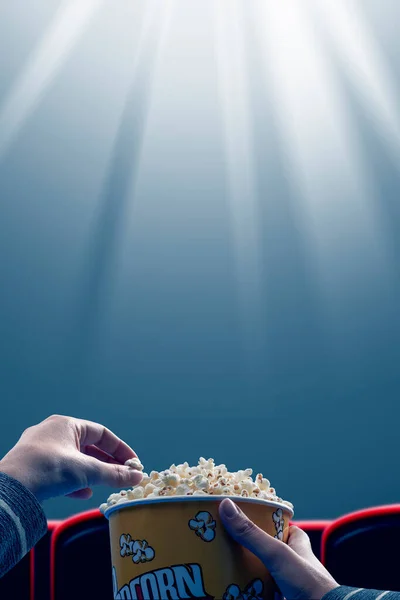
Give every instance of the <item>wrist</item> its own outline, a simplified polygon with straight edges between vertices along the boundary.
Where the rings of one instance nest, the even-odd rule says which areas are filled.
[[[29,476],[29,473],[22,467],[20,467],[12,461],[6,457],[0,461],[0,472],[4,473],[17,481],[36,497],[39,502],[38,490]]]
[[[9,476],[15,479],[19,480],[17,474],[18,476],[17,469],[6,459],[8,458],[3,458],[0,462],[0,472],[4,473]]]
[[[335,589],[336,589],[341,586],[334,580],[331,581],[333,582],[329,582],[319,587],[318,592],[317,590],[317,595],[315,595],[316,598],[320,598],[322,600],[331,592]]]

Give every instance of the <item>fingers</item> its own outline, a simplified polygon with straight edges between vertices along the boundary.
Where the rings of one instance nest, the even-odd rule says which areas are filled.
[[[129,459],[137,457],[136,453],[130,447],[107,428],[97,423],[81,419],[74,419],[79,431],[80,445],[83,446],[96,446],[111,456],[120,463],[123,464]]]
[[[296,526],[291,526],[289,529],[288,546],[298,555],[321,572],[323,572],[329,575],[329,573],[315,555],[312,549],[310,539],[306,532]]]
[[[86,446],[82,449],[83,453],[94,458],[101,461],[102,462],[113,464],[120,464],[120,463],[107,453],[92,445],[93,446]]]
[[[106,463],[86,455],[84,463],[89,485],[107,485],[111,487],[120,488],[134,487],[140,483],[143,477],[141,472],[117,463],[115,464]]]
[[[83,500],[92,498],[93,492],[90,488],[86,488],[65,495],[68,497],[76,499],[83,499]]]
[[[221,519],[225,528],[232,538],[250,551],[260,559],[267,568],[277,584],[283,596],[300,600],[319,599],[338,585],[314,555],[313,555],[308,537],[303,531],[296,527],[291,527],[289,536],[290,544],[286,544],[263,531],[247,518],[241,510],[227,498],[221,504],[219,510]]]
[[[317,559],[312,550],[310,539],[308,535],[301,529],[296,526],[291,526],[289,529],[288,546],[296,552],[300,556],[308,560]]]
[[[284,559],[284,552],[289,549],[281,541],[274,538],[263,531],[251,521],[244,514],[231,500],[227,499],[220,504],[219,513],[224,526],[233,539],[256,555],[266,566],[273,576],[279,570],[280,564]]]

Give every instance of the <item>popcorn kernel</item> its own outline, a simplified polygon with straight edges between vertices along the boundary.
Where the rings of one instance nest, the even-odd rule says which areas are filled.
[[[235,472],[229,472],[225,464],[216,465],[213,458],[206,459],[200,456],[197,466],[190,467],[187,461],[177,465],[173,464],[170,468],[162,471],[151,471],[150,474],[144,472],[144,467],[137,458],[125,462],[127,466],[142,471],[142,481],[131,489],[111,494],[108,498],[106,503],[101,504],[100,509],[103,514],[109,507],[144,498],[150,500],[164,496],[235,496],[245,498],[254,498],[281,503],[293,510],[293,504],[280,498],[274,488],[270,486],[270,481],[259,472],[252,480],[253,470],[249,468]]]

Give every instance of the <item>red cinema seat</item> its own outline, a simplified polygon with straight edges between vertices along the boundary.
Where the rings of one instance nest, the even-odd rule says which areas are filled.
[[[31,578],[31,558],[32,550],[12,569],[2,577],[0,579],[0,599],[7,599],[30,600]]]
[[[323,533],[322,544],[322,562],[340,584],[349,586],[385,590],[400,591],[400,576],[398,552],[398,547],[400,536],[400,504],[364,509],[344,516],[332,522]]]
[[[63,522],[54,520],[52,521],[48,521],[48,530],[46,535],[39,541],[31,552],[31,581],[30,600],[50,600],[50,548],[52,535],[57,526]]]
[[[309,520],[305,521],[295,521],[290,524],[295,525],[305,531],[309,536],[313,552],[320,561],[321,557],[321,550],[322,536],[325,530],[332,522],[328,520]]]
[[[111,555],[108,525],[108,520],[96,509],[69,518],[62,522],[55,530],[52,537],[50,557],[51,565],[51,600],[70,600],[74,598],[96,598],[96,600],[111,600],[113,596],[111,568]]]

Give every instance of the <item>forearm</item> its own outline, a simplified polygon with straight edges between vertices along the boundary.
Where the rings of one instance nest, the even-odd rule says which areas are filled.
[[[393,600],[400,600],[400,592],[367,589],[344,586],[337,587],[325,595],[321,600]]]
[[[43,510],[33,494],[18,481],[1,471],[1,461],[0,464],[0,578],[12,568],[45,534],[47,530],[47,521]]]

